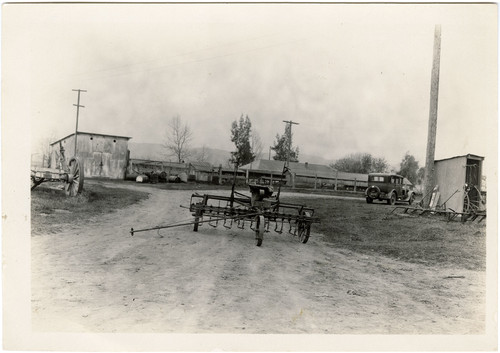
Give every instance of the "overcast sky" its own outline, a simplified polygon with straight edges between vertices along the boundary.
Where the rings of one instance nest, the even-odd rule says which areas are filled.
[[[77,94],[71,89],[83,88],[79,127],[80,131],[129,136],[136,142],[163,142],[167,120],[177,115],[193,129],[193,145],[233,150],[229,132],[231,123],[243,114],[250,117],[254,130],[260,135],[265,151],[273,144],[276,134],[284,132],[284,119],[300,123],[293,126],[294,140],[302,154],[315,155],[334,160],[351,153],[366,152],[398,165],[407,150],[424,166],[425,160],[434,33],[435,24],[440,24],[442,29],[441,64],[436,159],[470,153],[488,156],[488,145],[496,141],[497,97],[497,36],[496,5],[428,5],[250,4],[104,5],[31,5],[4,5],[3,32],[4,71],[18,60],[24,63],[24,78],[29,80],[29,91],[21,92],[29,108],[32,152],[39,150],[39,141],[48,136],[63,137],[74,132]]]

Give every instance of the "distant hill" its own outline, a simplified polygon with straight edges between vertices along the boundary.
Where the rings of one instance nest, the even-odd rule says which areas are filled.
[[[137,159],[146,159],[160,161],[176,161],[175,157],[169,156],[168,157],[165,149],[162,144],[154,143],[140,143],[129,141],[130,158]],[[230,151],[205,147],[206,161],[216,166],[220,164],[227,167],[227,161],[231,158]],[[300,162],[308,162],[314,164],[318,164],[327,165],[333,162],[318,156],[304,155],[299,155]],[[196,160],[195,156],[200,154],[204,148],[198,147],[191,149],[193,155],[190,159]],[[262,153],[258,159],[268,159],[269,157],[268,153]]]
[[[130,158],[137,159],[145,159],[159,161],[176,161],[176,157],[167,155],[166,149],[164,148],[162,144],[154,143],[145,143],[129,142]],[[206,147],[205,149],[206,161],[214,165],[223,164],[225,167],[230,157],[230,152],[223,150],[210,148]],[[191,148],[192,153],[191,160],[196,160],[196,156],[202,152],[203,148]]]
[[[167,160],[165,157],[165,150],[161,144],[151,143],[138,143],[129,141],[128,145],[130,152],[130,158],[137,159],[142,159],[157,160],[162,161]]]

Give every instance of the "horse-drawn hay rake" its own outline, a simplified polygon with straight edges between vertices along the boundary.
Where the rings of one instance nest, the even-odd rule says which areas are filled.
[[[301,243],[306,243],[310,236],[312,223],[319,223],[319,219],[314,217],[314,209],[307,206],[281,202],[279,198],[280,189],[276,196],[272,196],[273,192],[272,186],[268,185],[249,184],[250,196],[234,191],[234,183],[230,196],[224,196],[194,193],[191,197],[189,209],[194,217],[194,221],[175,223],[163,226],[137,230],[131,229],[131,236],[138,232],[163,229],[181,226],[192,225],[195,232],[205,223],[213,227],[220,225],[228,229],[234,226],[243,230],[247,226],[254,232],[257,246],[262,246],[264,233],[273,231],[280,234],[286,230],[289,234],[296,236]]]

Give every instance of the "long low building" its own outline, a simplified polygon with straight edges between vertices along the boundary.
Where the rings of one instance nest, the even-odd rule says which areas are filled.
[[[154,173],[164,175],[164,178],[168,180],[171,176],[174,177],[180,176],[182,181],[213,182],[214,175],[218,174],[211,164],[204,162],[181,163],[162,161],[157,161],[142,159],[130,159],[127,169],[127,179],[135,179],[138,175]]]
[[[328,166],[317,164],[308,163],[290,162],[288,170],[284,169],[285,161],[265,160],[258,160],[250,164],[244,165],[240,169],[245,171],[248,180],[253,180],[262,179],[271,181],[271,183],[281,180],[286,181],[286,184],[293,187],[303,187],[330,188],[338,190],[344,189],[351,190],[362,190],[368,188],[368,174],[348,173],[338,171]]]

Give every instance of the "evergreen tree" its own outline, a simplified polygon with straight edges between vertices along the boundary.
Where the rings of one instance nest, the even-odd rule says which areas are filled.
[[[276,134],[276,140],[274,144],[271,148],[275,153],[273,157],[274,160],[287,161],[288,155],[288,150],[290,145],[290,162],[298,162],[299,151],[299,147],[292,147],[292,142],[291,125],[287,124],[285,129],[285,133],[282,135]]]
[[[238,167],[252,162],[255,160],[255,155],[252,151],[250,140],[251,136],[251,121],[247,115],[244,119],[242,114],[239,121],[233,121],[231,128],[231,141],[236,145],[236,151],[231,152],[231,157],[230,162],[234,165]]]

